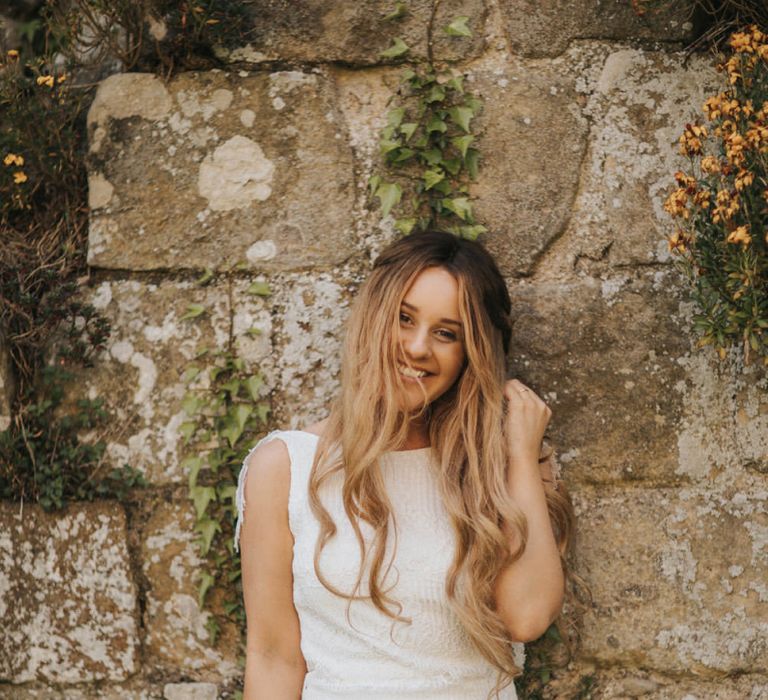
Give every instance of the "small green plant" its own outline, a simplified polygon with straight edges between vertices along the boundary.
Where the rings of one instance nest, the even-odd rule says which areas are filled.
[[[668,241],[682,272],[687,276],[698,311],[694,318],[694,326],[700,337],[700,346],[712,345],[723,359],[729,346],[742,346],[746,363],[755,355],[768,365],[768,36],[754,26],[745,31],[734,33],[730,39],[731,55],[718,66],[728,79],[724,91],[707,99],[703,107],[708,125],[700,123],[687,124],[680,139],[680,152],[689,158],[689,172],[678,171],[675,175],[677,186],[665,202],[665,209],[679,224]]]
[[[487,229],[475,220],[468,184],[477,177],[480,155],[473,130],[473,121],[482,109],[482,102],[466,89],[463,76],[448,70],[438,70],[430,60],[426,66],[418,66],[404,70],[398,93],[400,104],[387,113],[387,126],[382,130],[379,146],[387,174],[373,174],[369,182],[371,194],[379,200],[383,217],[396,212],[395,228],[403,234],[435,229],[474,239]],[[444,29],[450,36],[471,36],[466,17],[457,17]],[[401,38],[395,38],[391,47],[381,54],[385,58],[407,57],[409,48]],[[403,2],[399,4],[387,19],[399,19],[406,11]]]
[[[261,374],[248,372],[244,362],[235,352],[234,339],[230,331],[228,347],[215,352],[203,347],[183,375],[188,388],[181,405],[188,418],[180,427],[189,454],[181,464],[188,474],[189,494],[194,504],[196,516],[195,530],[199,533],[200,550],[208,565],[201,573],[198,590],[200,607],[206,605],[208,592],[213,586],[224,590],[227,596],[223,604],[223,614],[244,629],[245,618],[240,585],[240,559],[233,547],[233,534],[237,514],[235,498],[237,480],[244,458],[267,422],[270,411],[269,403],[259,398],[263,380]],[[183,317],[191,322],[207,313],[202,305],[190,305]],[[209,620],[210,642],[215,643],[221,625],[214,614]],[[262,282],[254,282],[249,289],[250,293],[262,296],[269,295],[269,286]],[[207,284],[213,277],[207,272],[199,281]]]

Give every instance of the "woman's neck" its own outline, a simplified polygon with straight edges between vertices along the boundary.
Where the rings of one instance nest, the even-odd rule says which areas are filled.
[[[428,425],[427,421],[422,421],[412,420],[409,425],[409,429],[404,444],[400,449],[404,450],[419,449],[430,445]]]

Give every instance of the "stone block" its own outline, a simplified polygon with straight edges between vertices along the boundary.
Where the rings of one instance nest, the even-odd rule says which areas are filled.
[[[467,86],[484,101],[483,110],[477,122],[482,157],[478,181],[472,188],[477,218],[490,229],[484,241],[496,257],[504,274],[519,276],[530,274],[537,258],[566,227],[578,184],[579,169],[586,146],[587,124],[576,107],[575,83],[559,65],[493,59],[472,72]]]
[[[692,673],[704,677],[730,673],[763,673],[768,663],[768,586],[768,500],[768,479],[736,467],[698,485],[682,488],[581,488],[576,495],[579,530],[577,554],[579,570],[591,588],[594,602],[584,618],[580,656],[603,667],[622,666],[651,669],[664,673]]]
[[[0,503],[0,678],[18,684],[37,680],[65,684],[99,681],[124,681],[138,670],[139,652],[137,591],[132,576],[126,537],[126,519],[121,506],[109,501],[96,504],[73,504],[63,513],[46,513],[36,505]]]
[[[1,685],[0,696],[12,700],[163,700],[163,685],[147,681],[140,677],[136,677],[123,683],[104,683],[59,687],[37,683],[7,688]]]
[[[166,85],[150,74],[121,74],[102,81],[88,115],[90,140],[89,173],[90,220],[88,262],[95,267],[137,270],[193,268],[228,269],[238,264],[267,271],[338,263],[352,254],[354,239],[350,214],[354,201],[352,154],[331,83],[320,72],[233,73],[213,72],[180,74]]]
[[[185,676],[207,681],[237,678],[241,672],[237,664],[237,656],[240,651],[240,630],[231,624],[225,626],[215,647],[211,645],[206,625],[211,612],[198,606],[198,576],[204,564],[199,554],[197,541],[200,536],[194,531],[195,515],[191,501],[159,504],[149,517],[141,532],[142,563],[144,579],[147,584],[145,617],[144,622],[146,630],[145,648],[147,664],[157,672],[175,672],[183,668]],[[165,686],[164,698],[191,698],[216,697],[215,686],[211,683],[178,684],[170,690]],[[188,686],[205,686],[201,691]]]
[[[166,281],[156,284],[131,281],[106,281],[90,291],[88,299],[112,324],[112,334],[93,368],[81,372],[80,391],[91,398],[102,397],[115,420],[93,433],[107,443],[107,455],[115,468],[128,464],[143,471],[148,481],[157,484],[182,482],[185,478],[179,465],[185,455],[181,425],[188,417],[182,409],[182,401],[188,389],[182,375],[192,364],[202,369],[214,365],[216,351],[226,349],[232,336],[233,346],[252,372],[270,364],[271,322],[267,298],[248,294],[249,281],[221,279],[203,287],[187,282]],[[196,318],[183,320],[189,305],[201,305],[206,311]],[[207,372],[202,372],[195,385],[202,390],[207,384]],[[196,354],[206,347],[210,353],[195,362]],[[273,386],[267,381],[264,394]],[[261,334],[253,335],[250,329],[258,329]]]
[[[164,698],[167,700],[217,700],[217,685],[210,683],[180,683],[170,684],[165,684],[164,691]]]
[[[607,269],[670,261],[666,239],[673,229],[672,221],[663,210],[663,204],[674,183],[674,171],[690,168],[688,162],[678,154],[677,140],[685,124],[696,118],[707,95],[713,92],[718,81],[710,58],[676,53],[667,54],[631,48],[614,49],[605,44],[586,42],[570,49],[562,69],[574,72],[580,101],[584,104],[584,114],[591,123],[588,151],[582,167],[578,195],[574,202],[569,227],[539,267],[543,275],[556,276],[578,269],[599,276]]]
[[[554,0],[502,0],[500,7],[508,35],[510,46],[515,53],[533,57],[556,56],[564,52],[572,41],[579,39],[644,40],[649,42],[668,41],[690,41],[693,37],[693,26],[691,22],[693,7],[691,0],[681,2],[647,3],[656,7],[647,11],[642,17],[637,14],[629,0],[581,0],[565,3]]]
[[[678,313],[679,293],[676,276],[670,271],[627,273],[600,281],[589,278],[567,282],[518,283],[510,288],[513,301],[513,325],[510,363],[512,375],[531,385],[554,410],[549,432],[564,465],[569,481],[616,482],[627,480],[650,479],[675,482],[685,478],[679,472],[678,431],[685,404],[685,372],[678,359],[689,352],[689,342]]]
[[[400,18],[387,21],[383,19],[395,9],[395,3],[388,0],[374,0],[364,3],[346,0],[329,3],[322,0],[267,0],[245,8],[248,13],[246,37],[254,37],[247,45],[238,47],[221,47],[218,54],[227,61],[237,63],[257,63],[281,61],[314,63],[321,62],[336,62],[348,65],[373,65],[386,61],[379,54],[391,46],[394,38],[400,38],[411,48],[406,58],[421,60],[427,59],[430,26],[433,34],[433,57],[440,61],[469,60],[483,51],[485,22],[487,12],[486,3],[481,0],[446,0],[438,4],[425,0],[413,0],[407,3],[407,12]],[[455,17],[468,16],[467,25],[472,32],[472,37],[452,37],[443,30]]]
[[[597,668],[592,664],[572,663],[565,669],[555,669],[552,678],[543,689],[541,694],[542,700],[562,700],[566,698],[589,698],[593,700],[630,700],[636,698],[647,700],[761,700],[768,696],[768,677],[764,674],[735,674],[731,676],[720,674],[703,677],[680,675],[665,675],[651,670],[628,667],[608,668]]]

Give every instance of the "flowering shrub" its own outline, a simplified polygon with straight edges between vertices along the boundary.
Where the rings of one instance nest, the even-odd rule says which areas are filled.
[[[707,99],[703,107],[706,123],[687,124],[679,141],[681,154],[689,158],[690,169],[675,173],[676,186],[663,207],[677,221],[677,228],[669,239],[669,246],[692,285],[694,299],[699,309],[694,321],[696,330],[700,333],[700,345],[712,345],[723,358],[729,345],[742,345],[747,363],[755,353],[768,366],[768,195],[768,36],[753,25],[747,31],[734,33],[729,40],[730,53],[717,68],[727,77],[727,88],[720,93]]]

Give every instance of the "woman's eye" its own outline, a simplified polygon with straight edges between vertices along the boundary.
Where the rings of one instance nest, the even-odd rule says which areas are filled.
[[[453,332],[445,330],[439,330],[438,332],[441,336],[442,337],[448,340],[456,340],[456,336]]]
[[[400,321],[406,323],[410,321],[410,319],[406,314],[402,313],[400,313]]]

